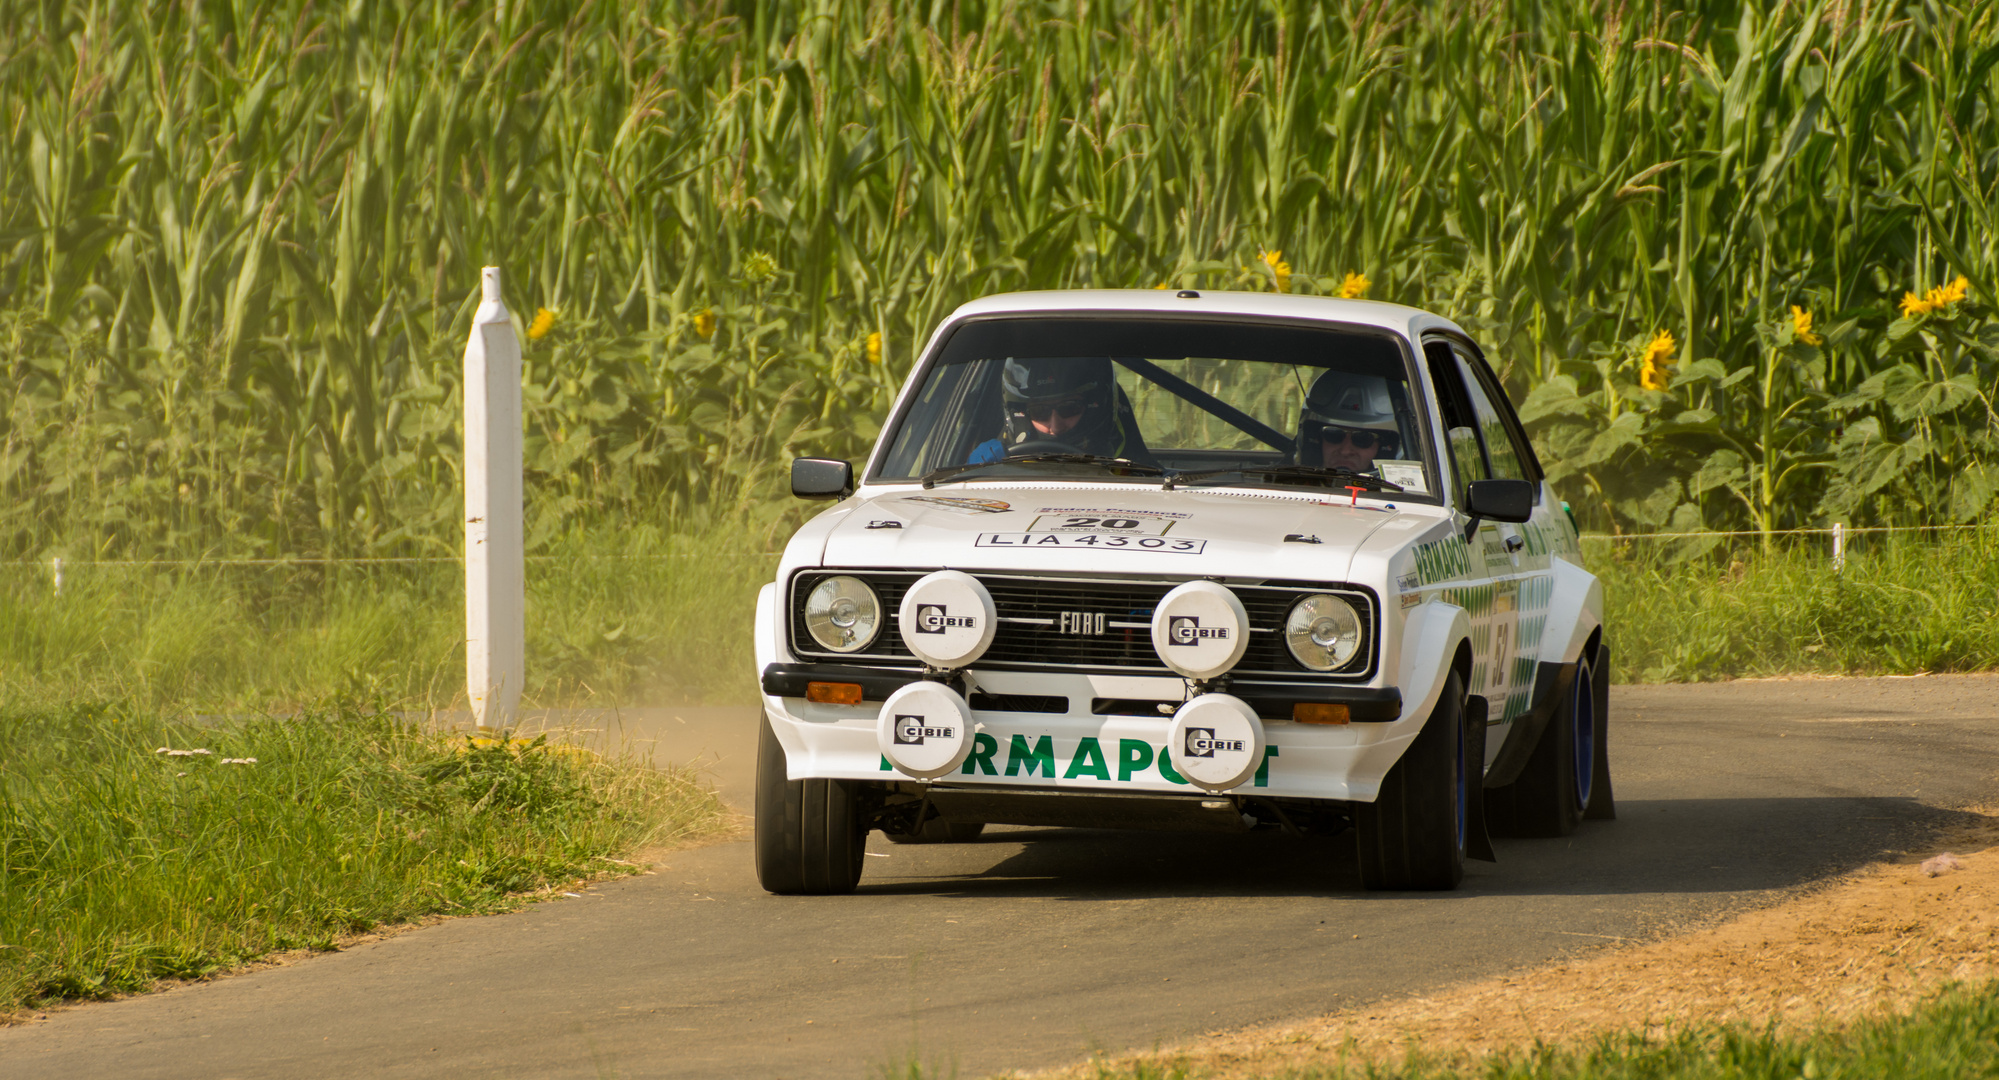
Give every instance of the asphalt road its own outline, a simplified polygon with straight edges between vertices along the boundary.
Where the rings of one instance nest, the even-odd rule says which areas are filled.
[[[616,882],[509,916],[452,921],[302,963],[141,998],[58,1011],[47,1020],[0,1030],[0,1077],[864,1077],[913,1060],[965,1075],[1061,1063],[1093,1052],[1174,1043],[1213,1029],[1299,1017],[1542,963],[1563,954],[1706,922],[1917,841],[1955,808],[1991,800],[1999,784],[1999,677],[1935,677],[1614,688],[1611,752],[1621,816],[1559,841],[1497,841],[1498,864],[1474,863],[1461,891],[1444,895],[1370,895],[1359,891],[1351,841],[994,828],[976,844],[922,849],[875,841],[858,896],[779,899],[756,888],[748,843],[726,843],[671,855],[651,876]],[[661,758],[702,757],[726,797],[746,806],[755,732],[753,710],[680,710],[627,713],[621,734],[655,740]]]

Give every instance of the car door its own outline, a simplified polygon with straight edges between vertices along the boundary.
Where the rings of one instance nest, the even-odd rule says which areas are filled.
[[[1510,664],[1516,633],[1510,582],[1504,582],[1512,568],[1498,522],[1484,522],[1470,539],[1466,555],[1471,580],[1453,599],[1466,610],[1470,620],[1473,663],[1466,691],[1488,701],[1488,722],[1500,722],[1510,686]],[[1468,483],[1493,477],[1492,461],[1485,447],[1479,415],[1451,338],[1433,337],[1425,340],[1424,351],[1443,422],[1443,442],[1452,478],[1449,482],[1453,502],[1461,508]]]
[[[1549,514],[1555,511],[1541,489],[1542,471],[1523,430],[1494,373],[1470,343],[1455,338],[1448,340],[1456,372],[1477,425],[1477,434],[1491,477],[1525,480],[1536,485],[1537,499],[1533,517],[1526,523],[1484,523],[1477,544],[1493,583],[1492,677],[1488,692],[1492,722],[1507,723],[1530,707],[1552,581],[1546,530],[1550,527]]]

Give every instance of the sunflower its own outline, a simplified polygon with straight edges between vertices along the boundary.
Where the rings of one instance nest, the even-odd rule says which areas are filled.
[[[1276,290],[1281,293],[1288,292],[1291,269],[1288,263],[1283,260],[1281,250],[1267,250],[1259,252],[1259,258],[1269,269],[1273,277]]]
[[[1929,314],[1963,301],[1968,297],[1969,279],[1961,275],[1948,284],[1932,288],[1920,298],[1915,292],[1906,292],[1900,304],[1901,315],[1906,318]]]
[[[877,331],[869,334],[866,339],[865,346],[865,351],[868,362],[872,364],[880,364],[882,359],[882,334]]]
[[[1794,339],[1805,344],[1816,346],[1823,343],[1822,337],[1812,331],[1812,314],[1793,304],[1790,308]]]
[[[1662,391],[1667,388],[1667,371],[1673,363],[1676,344],[1669,330],[1660,329],[1645,347],[1641,357],[1640,385],[1649,390]]]
[[[716,319],[712,309],[703,309],[692,316],[692,325],[697,335],[705,339],[713,336],[716,328]]]
[[[1354,299],[1365,298],[1366,294],[1372,283],[1370,279],[1361,273],[1349,272],[1345,276],[1337,291],[1337,296],[1341,298]]]
[[[556,312],[544,307],[539,308],[527,331],[527,335],[530,340],[538,340],[548,334],[555,324],[557,317]]]

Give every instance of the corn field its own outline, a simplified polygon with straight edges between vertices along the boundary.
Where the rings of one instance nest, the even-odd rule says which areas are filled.
[[[861,455],[933,323],[964,299],[1017,288],[1178,286],[1362,293],[1450,314],[1488,344],[1565,495],[1588,525],[1611,530],[1973,521],[1999,493],[1999,321],[1999,9],[1994,2],[1628,3],[1544,0],[1429,6],[1343,0],[1247,0],[1243,3],[779,0],[764,3],[309,0],[0,0],[0,555],[144,558],[179,553],[451,554],[459,548],[458,362],[482,264],[501,265],[527,342],[531,544],[634,518],[778,523],[777,466],[795,451]]]

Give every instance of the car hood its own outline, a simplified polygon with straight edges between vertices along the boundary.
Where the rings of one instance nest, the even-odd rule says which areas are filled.
[[[1354,553],[1375,530],[1408,511],[1383,502],[1327,493],[1200,489],[1167,491],[1125,485],[1008,487],[984,484],[943,486],[930,490],[902,488],[848,502],[826,532],[821,565],[850,567],[949,568],[1132,575],[1221,576],[1346,580]]]

